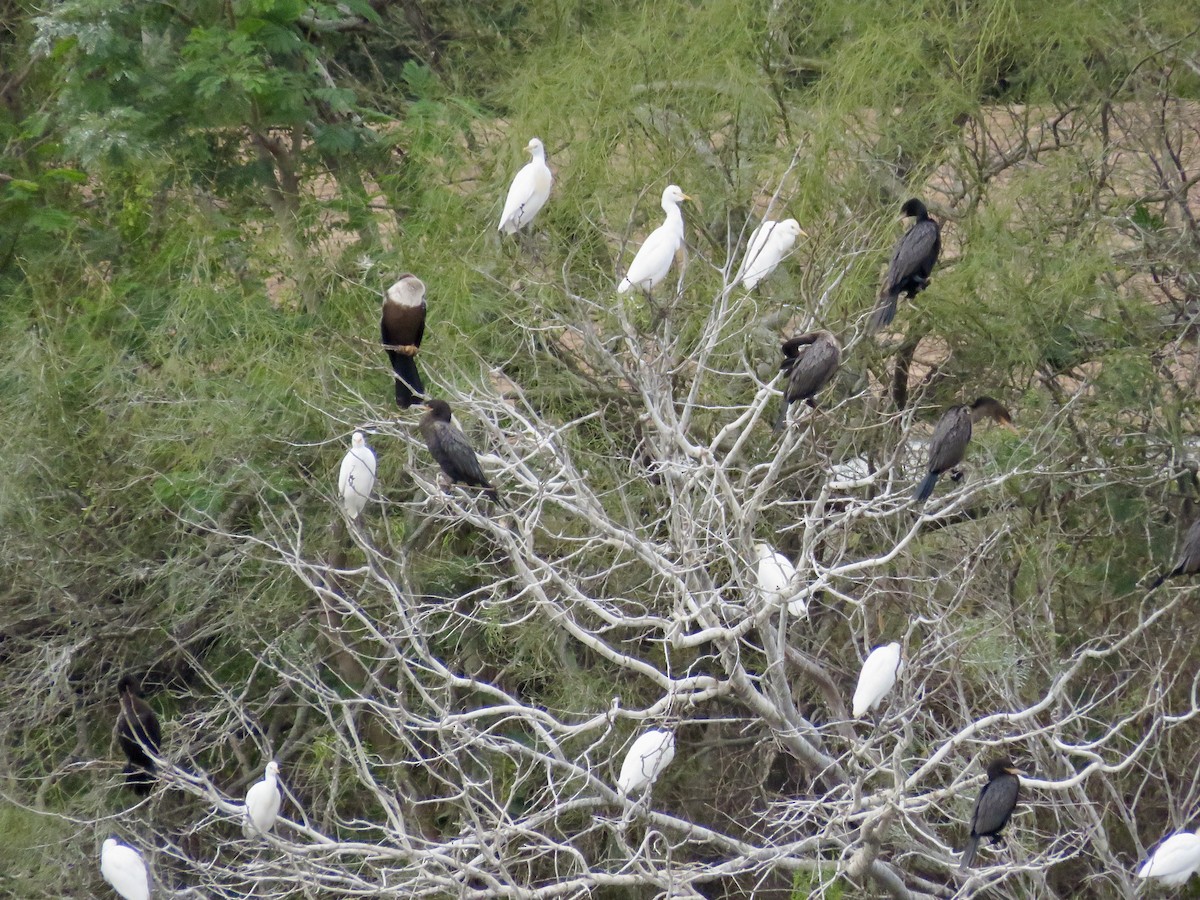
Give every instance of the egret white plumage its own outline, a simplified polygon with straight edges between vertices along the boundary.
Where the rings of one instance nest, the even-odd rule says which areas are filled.
[[[244,813],[243,832],[246,837],[251,838],[271,831],[279,814],[282,799],[278,783],[279,765],[273,760],[266,765],[263,779],[251,786],[246,795]]]
[[[666,216],[664,223],[650,234],[637,252],[617,290],[622,295],[635,287],[649,292],[665,278],[684,239],[684,224],[679,204],[690,199],[677,185],[669,185],[662,194],[661,206]]]
[[[137,850],[110,837],[103,842],[100,857],[100,867],[102,876],[124,900],[149,900],[151,895],[149,872],[141,855]]]
[[[804,233],[796,219],[789,218],[781,221],[764,221],[752,232],[743,261],[739,277],[742,284],[750,291],[772,274],[786,255],[792,250],[798,237]]]
[[[861,669],[852,703],[853,714],[856,718],[862,716],[866,711],[876,709],[893,687],[904,666],[899,643],[894,642],[872,649]]]
[[[651,785],[674,758],[675,750],[675,740],[672,732],[662,729],[653,729],[639,736],[630,748],[625,757],[618,780],[618,790],[623,796],[646,789]]]
[[[376,474],[376,457],[372,450],[366,446],[364,433],[355,431],[352,438],[352,445],[343,458],[340,467],[338,482],[339,493],[343,508],[350,519],[357,519],[367,503],[375,482]]]
[[[796,574],[796,568],[788,558],[765,544],[760,543],[753,546],[758,562],[756,574],[757,585],[765,603],[778,603],[791,593]],[[804,616],[807,612],[807,603],[802,597],[789,602],[789,614],[793,616]]]
[[[530,223],[548,200],[553,180],[551,171],[546,164],[544,146],[540,139],[533,137],[525,148],[532,156],[532,160],[519,171],[511,183],[497,230],[507,234],[513,234]]]
[[[1192,874],[1200,870],[1200,833],[1183,832],[1172,835],[1158,845],[1137,871],[1137,877],[1141,879],[1153,878],[1168,886],[1176,886],[1184,884]]]

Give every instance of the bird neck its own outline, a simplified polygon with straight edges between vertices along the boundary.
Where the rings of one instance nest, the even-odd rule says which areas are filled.
[[[667,216],[664,224],[674,226],[674,230],[682,233],[683,229],[683,218],[679,205],[670,201],[662,203],[662,208]]]

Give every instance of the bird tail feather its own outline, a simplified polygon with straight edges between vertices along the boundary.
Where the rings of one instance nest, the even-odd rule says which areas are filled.
[[[918,502],[924,502],[931,496],[939,476],[939,473],[933,472],[929,472],[920,484],[914,494],[914,499]]]
[[[897,310],[898,294],[889,292],[880,296],[881,305],[874,312],[871,322],[870,331],[875,331],[890,324],[894,319]]]
[[[783,430],[786,424],[787,414],[790,404],[785,397],[781,402],[780,410],[776,421],[774,425],[774,431],[778,432]]]
[[[420,398],[425,394],[425,389],[413,357],[394,351],[389,351],[389,355],[395,375],[395,394],[397,406],[401,408],[408,408],[418,403]]]
[[[975,858],[979,842],[979,837],[972,836],[964,849],[960,865],[960,869],[966,869],[972,866]]]

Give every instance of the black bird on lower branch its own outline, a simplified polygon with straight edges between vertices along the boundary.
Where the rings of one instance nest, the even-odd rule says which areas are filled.
[[[940,475],[958,466],[963,460],[967,446],[972,436],[973,424],[984,418],[991,418],[999,424],[1009,428],[1013,428],[1010,412],[1001,404],[991,397],[980,397],[969,406],[954,406],[946,411],[936,425],[929,449],[928,473],[914,493],[914,499],[918,502],[925,502],[932,493]]]
[[[116,727],[118,742],[128,761],[123,771],[126,777],[126,785],[141,797],[150,794],[157,766],[153,757],[159,754],[161,742],[161,731],[159,722],[153,710],[141,696],[137,680],[133,676],[126,674],[118,682],[120,709]]]
[[[871,326],[872,331],[890,324],[895,316],[899,297],[905,293],[910,300],[928,285],[932,270],[938,259],[941,247],[939,223],[930,217],[924,204],[916,198],[907,201],[902,208],[902,217],[915,219],[914,223],[896,244],[884,281],[879,300],[879,305],[873,316]]]
[[[835,337],[829,331],[816,331],[794,337],[782,344],[781,350],[785,357],[779,368],[789,374],[784,390],[784,399],[774,430],[781,430],[785,425],[788,408],[795,402],[804,400],[815,409],[815,396],[835,376],[840,360],[841,347]]]
[[[462,432],[451,421],[452,412],[448,402],[438,399],[431,399],[425,403],[429,411],[420,419],[419,427],[430,453],[452,483],[459,483],[483,488],[487,496],[495,502],[499,502],[498,492],[486,479],[475,452]]]
[[[1019,774],[1008,757],[1001,757],[993,760],[987,767],[988,780],[981,789],[971,815],[970,837],[963,853],[960,868],[965,869],[971,866],[975,858],[980,839],[986,837],[995,843],[1000,839],[1000,834],[1008,822],[1018,800],[1020,787]]]
[[[1154,590],[1164,583],[1166,579],[1183,575],[1191,575],[1200,572],[1200,518],[1189,527],[1184,537],[1179,550],[1178,560],[1171,570],[1157,578],[1149,589]]]

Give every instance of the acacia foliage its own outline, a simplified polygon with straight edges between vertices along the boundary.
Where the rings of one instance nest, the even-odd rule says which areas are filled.
[[[93,852],[110,829],[145,848],[162,884],[215,896],[450,894],[513,896],[646,893],[946,896],[986,886],[996,896],[1132,896],[1132,864],[1162,834],[1195,821],[1195,628],[1186,587],[1147,596],[1136,580],[1168,559],[1195,497],[1195,38],[1174,5],[829,3],[560,6],[217,4],[176,7],[70,2],[9,19],[0,195],[4,342],[3,645],[8,858],[15,896],[90,896]],[[506,517],[436,486],[410,419],[394,417],[375,325],[379,289],[408,269],[430,284],[432,326],[420,362],[482,450],[512,512]],[[933,283],[879,342],[863,335],[900,202],[922,194],[946,226],[946,251]],[[941,484],[924,520],[907,503],[929,425],[948,403],[997,394],[1015,411],[1021,434],[979,433],[964,484]],[[982,758],[1004,745],[1035,776],[994,867],[967,883],[953,871]],[[168,730],[168,789],[131,812],[110,735],[118,673],[139,671]],[[844,372],[813,415],[773,436],[777,339],[813,324],[833,329],[846,347]],[[678,293],[617,303],[614,279],[659,215],[655,199],[670,180],[695,196]],[[557,177],[553,199],[522,246],[496,243],[493,220],[528,135],[545,139]],[[362,532],[338,533],[331,481],[347,433],[365,423],[380,461],[381,495]],[[787,212],[810,232],[792,259],[754,296],[731,285],[740,248],[757,219]],[[291,821],[268,851],[236,840],[236,801],[270,754],[281,760]],[[664,722],[676,729],[679,755],[643,807],[621,803],[610,787],[633,734]],[[873,725],[847,722],[845,700],[868,648],[897,638],[909,670]],[[799,622],[756,595],[751,578],[758,539],[794,559],[810,615]],[[61,837],[44,866],[23,852]]]

